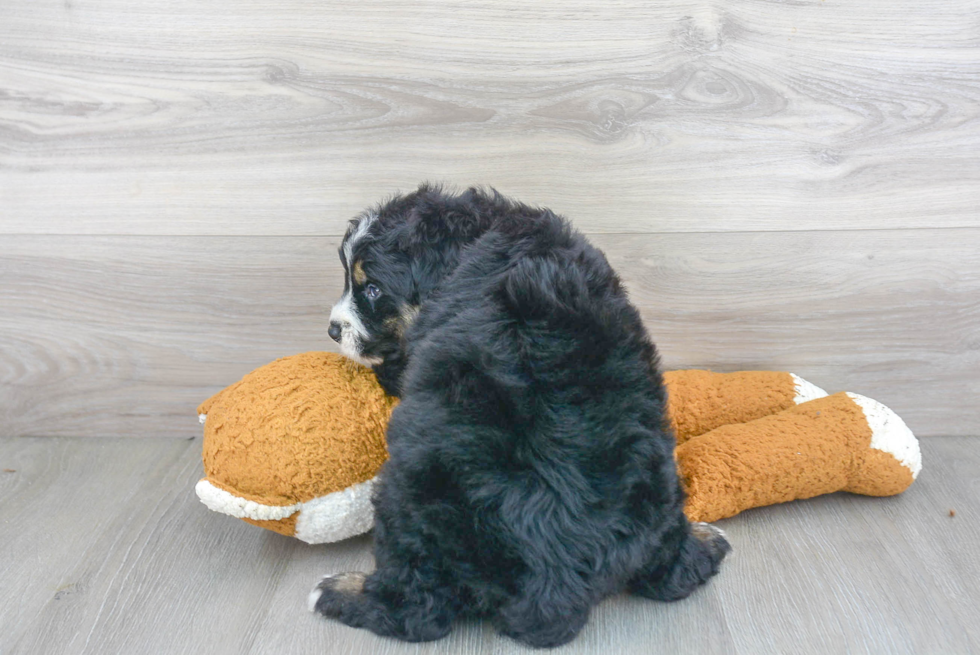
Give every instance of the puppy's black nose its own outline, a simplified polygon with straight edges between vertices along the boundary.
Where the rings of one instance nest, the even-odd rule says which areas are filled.
[[[342,336],[342,328],[340,323],[335,321],[331,321],[329,325],[328,332],[329,336],[336,342],[340,344]]]

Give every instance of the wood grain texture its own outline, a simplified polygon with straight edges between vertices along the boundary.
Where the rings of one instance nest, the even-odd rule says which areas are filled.
[[[855,3],[842,0],[615,2],[553,0],[530,4],[513,0],[458,3],[375,0],[354,3],[256,2],[209,5],[183,0],[125,3],[120,0],[5,0],[0,18],[0,234],[339,235],[348,216],[395,189],[408,190],[423,179],[495,184],[500,190],[572,215],[588,232],[667,232],[980,226],[980,28],[979,0]]]
[[[199,440],[73,439],[4,439],[0,439],[0,467],[16,471],[0,474],[0,643],[4,655],[43,653],[167,653],[400,654],[508,655],[530,651],[496,635],[485,622],[459,624],[447,639],[429,644],[403,644],[323,620],[306,612],[306,594],[322,574],[373,567],[369,536],[316,548],[208,511],[191,491],[201,473]],[[980,560],[976,556],[980,530],[980,461],[973,438],[940,437],[923,442],[924,469],[918,481],[902,496],[880,499],[839,494],[749,511],[720,523],[736,548],[718,577],[690,598],[670,605],[617,595],[598,606],[578,639],[555,653],[689,654],[828,653],[969,653],[980,649]]]
[[[194,411],[198,403],[254,368],[278,357],[308,350],[334,349],[326,333],[329,307],[342,291],[342,270],[336,254],[339,239],[332,237],[56,237],[7,235],[0,243],[0,424],[7,435],[66,436],[190,437],[201,434]],[[974,409],[980,383],[980,229],[661,235],[593,235],[623,278],[669,368],[792,370],[830,391],[849,390],[878,399],[896,410],[919,436],[980,434],[980,421]]]

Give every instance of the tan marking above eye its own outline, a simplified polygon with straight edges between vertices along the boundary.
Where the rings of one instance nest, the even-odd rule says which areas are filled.
[[[358,260],[360,261],[355,262],[352,270],[353,276],[354,281],[358,284],[363,284],[367,281],[367,277],[363,269],[362,261]]]

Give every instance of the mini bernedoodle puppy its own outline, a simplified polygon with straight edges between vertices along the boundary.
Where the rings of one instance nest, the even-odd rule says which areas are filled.
[[[673,456],[674,439],[665,417],[665,393],[655,348],[625,290],[603,254],[554,212],[514,202],[492,190],[470,189],[458,195],[424,184],[415,192],[394,198],[352,220],[339,252],[346,273],[344,295],[331,311],[329,333],[347,356],[372,367],[386,391],[401,398],[387,429],[389,456],[375,491],[374,573],[341,573],[324,578],[310,596],[310,609],[349,625],[412,642],[446,637],[456,617],[487,617],[504,634],[534,647],[553,647],[572,640],[586,622],[591,608],[608,595],[624,591],[667,602],[684,598],[716,573],[730,546],[719,529],[687,522]]]

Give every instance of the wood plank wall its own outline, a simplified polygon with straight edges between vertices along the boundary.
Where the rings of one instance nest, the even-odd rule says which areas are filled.
[[[790,369],[831,390],[854,390],[891,405],[919,435],[980,435],[980,92],[980,3],[976,0],[901,0],[885,3],[838,0],[666,2],[558,0],[267,2],[204,3],[187,0],[5,0],[0,6],[0,434],[185,438],[199,433],[193,410],[200,400],[274,357],[310,349],[333,349],[325,331],[329,307],[341,289],[336,248],[348,217],[392,191],[410,189],[421,180],[484,185],[564,213],[605,250],[628,284],[669,367]]]

